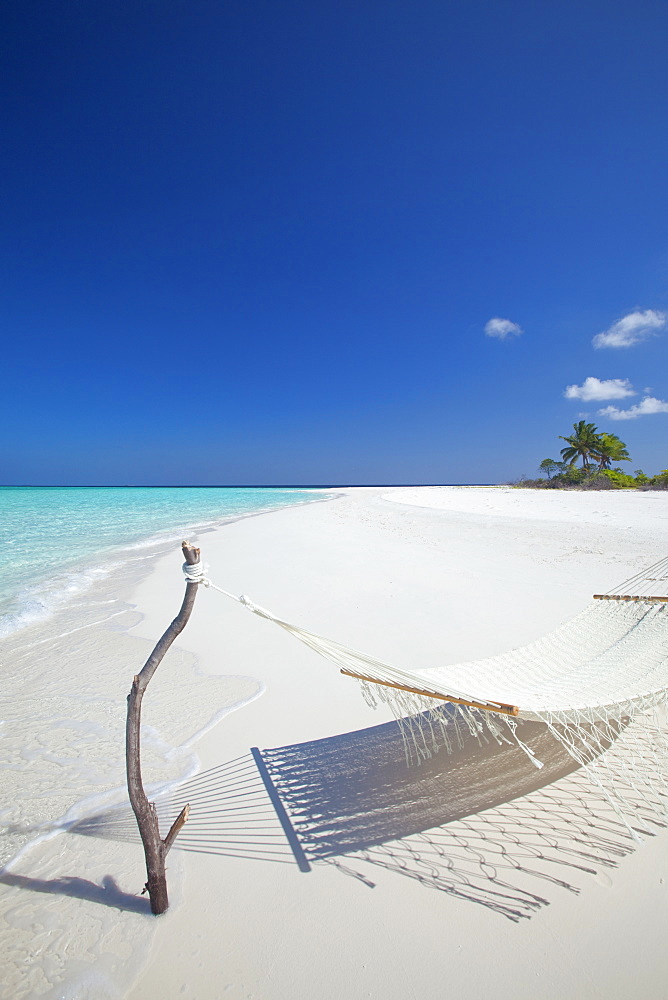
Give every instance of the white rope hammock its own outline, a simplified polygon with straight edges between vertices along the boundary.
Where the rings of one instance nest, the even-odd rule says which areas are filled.
[[[620,817],[636,839],[635,816],[622,789],[630,786],[654,803],[657,820],[666,816],[668,805],[668,741],[665,726],[668,707],[668,561],[667,557],[605,595],[600,595],[578,616],[532,644],[486,659],[421,670],[400,669],[280,619],[242,594],[239,598],[210,582],[201,563],[183,566],[187,581],[204,585],[244,605],[252,613],[274,623],[359,681],[366,701],[374,707],[380,700],[391,707],[403,731],[409,761],[419,762],[439,750],[459,745],[463,732],[471,732],[482,741],[517,742],[537,768],[543,765],[518,735],[518,725],[527,720],[543,722],[608,797]],[[605,754],[612,744],[629,744],[628,753]],[[642,756],[643,767],[634,767],[634,758]],[[653,747],[652,759],[647,761],[647,745]]]

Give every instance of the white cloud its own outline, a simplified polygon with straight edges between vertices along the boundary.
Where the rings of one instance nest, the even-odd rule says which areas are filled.
[[[520,336],[523,332],[522,328],[517,324],[507,319],[495,317],[487,322],[484,328],[484,332],[488,336],[504,340],[511,336]]]
[[[626,315],[616,322],[605,331],[598,334],[594,337],[592,343],[595,348],[617,348],[630,347],[645,340],[655,332],[665,327],[668,319],[665,313],[650,309],[643,311],[635,311]]]
[[[587,377],[581,385],[574,384],[567,386],[564,392],[565,399],[577,399],[585,401],[600,401],[610,399],[622,399],[636,394],[633,387],[628,379],[618,379],[600,380],[595,377]]]
[[[668,402],[663,401],[651,396],[647,396],[639,403],[626,410],[621,410],[614,406],[608,406],[598,411],[599,415],[615,420],[625,420],[634,419],[641,416],[662,413],[668,413]]]

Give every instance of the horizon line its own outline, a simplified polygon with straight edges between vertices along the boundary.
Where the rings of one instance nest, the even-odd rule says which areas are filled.
[[[389,482],[350,482],[346,483],[295,483],[243,484],[144,484],[140,483],[130,484],[74,484],[66,483],[48,484],[38,483],[0,484],[0,489],[9,488],[23,488],[58,489],[62,488],[81,489],[125,489],[130,488],[145,489],[160,488],[177,489],[313,489],[338,488],[365,487],[422,487],[445,486],[483,486],[504,485],[496,483],[460,483],[410,482],[405,483]]]

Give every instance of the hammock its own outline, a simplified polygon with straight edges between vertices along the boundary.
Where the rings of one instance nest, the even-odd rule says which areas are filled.
[[[381,701],[390,707],[403,731],[408,763],[418,763],[443,749],[461,747],[464,734],[471,733],[481,741],[516,742],[538,769],[543,765],[520,736],[522,721],[542,721],[606,796],[629,831],[638,840],[637,811],[629,805],[628,788],[644,796],[661,826],[668,813],[668,595],[668,561],[667,557],[606,594],[595,595],[591,604],[573,619],[533,643],[493,657],[428,669],[406,670],[388,664],[285,621],[257,605],[244,595],[237,597],[211,583],[200,564],[183,567],[187,580],[210,587],[242,604],[255,615],[271,621],[338,666],[341,673],[357,679],[367,702],[374,707]],[[628,752],[609,755],[605,752],[619,740]],[[634,759],[642,758],[643,768],[634,767]]]

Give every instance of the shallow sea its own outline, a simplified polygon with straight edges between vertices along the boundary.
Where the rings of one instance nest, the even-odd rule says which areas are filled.
[[[128,810],[125,786],[124,733],[126,698],[132,678],[149,655],[153,642],[132,633],[142,616],[127,598],[161,555],[179,547],[180,541],[242,517],[328,498],[332,494],[300,489],[162,488],[1,488],[0,493],[0,777],[3,793],[0,803],[0,951],[3,955],[3,995],[18,1000],[121,1000],[143,964],[156,924],[138,893],[145,878],[140,844],[77,835],[77,823],[112,807]],[[265,688],[257,678],[245,676],[209,676],[201,671],[187,648],[171,647],[145,705],[142,726],[142,768],[149,795],[170,788],[198,771],[197,738],[227,714],[259,697]],[[178,851],[170,855],[170,891],[176,904],[180,890]]]
[[[229,520],[323,497],[317,490],[278,488],[142,488],[0,487],[0,636],[47,616],[124,562],[135,562],[154,556],[157,550],[193,532],[201,531]]]

